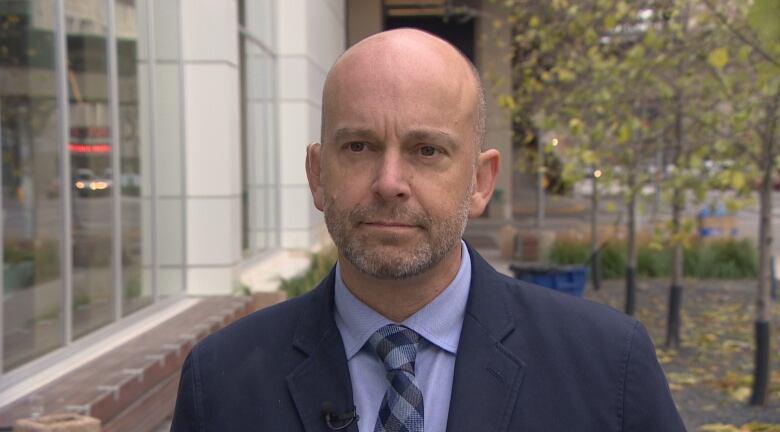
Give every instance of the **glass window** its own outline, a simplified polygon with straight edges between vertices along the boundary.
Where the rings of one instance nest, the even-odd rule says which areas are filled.
[[[271,2],[260,2],[245,2],[245,13],[246,21],[244,32],[240,37],[242,82],[242,158],[243,162],[242,185],[242,237],[244,250],[249,254],[255,251],[278,247],[278,160],[276,140],[275,70],[275,58],[271,50]]]
[[[55,65],[55,0],[0,0],[0,113],[2,236],[3,281],[2,326],[2,373],[68,344],[64,310],[72,310],[72,339],[80,338],[159,299],[180,294],[184,290],[183,203],[183,162],[179,10],[179,1],[115,0],[113,4],[116,40],[110,40],[105,0],[64,0],[66,45],[66,89],[58,89]],[[72,275],[72,303],[65,305],[64,281],[61,276],[61,232],[64,228],[63,207],[71,209]],[[107,48],[117,49],[117,113],[111,95]],[[120,197],[120,238],[114,238],[114,193]],[[68,115],[66,149],[60,148],[59,121]],[[58,111],[57,90],[65,90],[68,103],[67,113]],[[69,163],[71,174],[66,184],[60,184],[60,163]],[[114,264],[121,265],[122,280],[115,284]],[[120,263],[113,263],[114,251],[121,239]],[[62,199],[62,191],[69,190],[72,198],[66,206]],[[67,159],[60,160],[63,149]]]
[[[153,299],[150,280],[143,277],[142,262],[142,214],[141,179],[145,172],[142,168],[141,160],[143,148],[149,145],[148,132],[142,129],[143,118],[148,112],[142,111],[141,107],[147,96],[146,87],[141,88],[139,81],[148,79],[148,71],[140,57],[140,48],[145,42],[142,37],[143,29],[137,24],[145,22],[143,11],[137,7],[134,0],[116,2],[115,9],[116,37],[118,72],[119,110],[120,169],[119,176],[121,204],[122,268],[122,316],[127,315],[151,303]]]
[[[68,69],[67,74],[69,105],[69,141],[70,165],[73,187],[72,192],[73,298],[73,338],[78,338],[112,321],[114,317],[114,290],[112,259],[112,188],[111,155],[113,148],[111,143],[106,44],[107,27],[105,5],[102,0],[65,0]]]
[[[274,0],[248,0],[241,3],[240,10],[244,12],[241,18],[241,23],[252,36],[257,41],[267,48],[273,49],[274,45],[272,18],[274,15]]]
[[[51,0],[19,1],[1,0],[0,5],[0,141],[2,145],[2,191],[0,196],[3,214],[2,240],[3,274],[3,336],[3,371],[7,371],[63,345],[61,302],[63,298],[59,258],[61,218],[59,188],[59,155],[57,133],[57,109],[55,81],[53,4]]]

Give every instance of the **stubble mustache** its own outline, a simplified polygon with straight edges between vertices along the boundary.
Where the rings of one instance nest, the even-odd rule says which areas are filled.
[[[410,208],[406,206],[401,206],[380,204],[378,205],[372,205],[356,207],[349,212],[348,219],[351,226],[356,227],[361,224],[378,222],[391,223],[419,227],[426,230],[430,229],[433,223],[433,219],[423,211]]]

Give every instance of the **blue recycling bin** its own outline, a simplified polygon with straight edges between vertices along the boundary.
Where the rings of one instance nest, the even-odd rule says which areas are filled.
[[[582,296],[587,280],[588,267],[583,265],[556,265],[533,263],[519,263],[510,265],[510,269],[514,274],[515,278],[527,282],[579,297],[583,297]]]

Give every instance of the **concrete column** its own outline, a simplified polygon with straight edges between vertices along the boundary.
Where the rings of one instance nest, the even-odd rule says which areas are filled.
[[[184,164],[186,188],[185,196],[187,292],[194,295],[227,294],[232,291],[234,269],[241,256],[241,159],[238,27],[238,6],[236,0],[189,0],[181,2],[182,52],[184,67],[184,131],[186,139]],[[167,228],[162,223],[160,233]]]
[[[148,295],[155,284],[160,298],[178,294],[185,288],[183,275],[184,257],[182,221],[184,213],[184,199],[182,189],[184,162],[182,158],[183,135],[181,117],[183,113],[181,85],[179,32],[182,20],[177,1],[140,1],[138,5],[138,59],[138,86],[140,130],[141,143],[140,152],[142,259],[142,295]]]
[[[320,140],[320,120],[322,87],[329,68],[345,48],[345,4],[343,0],[285,0],[276,2],[276,31],[278,70],[278,92],[280,164],[280,203],[281,247],[307,249],[327,239],[321,213],[314,208],[309,191],[304,168],[306,145]]]
[[[490,212],[491,218],[500,218],[511,219],[512,201],[512,180],[515,167],[512,146],[511,120],[508,111],[498,105],[498,94],[509,94],[511,90],[511,65],[507,55],[508,45],[510,41],[509,27],[505,25],[500,31],[496,31],[492,24],[493,17],[498,16],[503,12],[503,6],[494,4],[488,1],[481,1],[482,13],[477,23],[476,33],[477,37],[476,62],[482,77],[487,99],[487,147],[497,149],[501,155],[500,172],[496,186],[503,198],[500,202],[494,199],[490,205]],[[503,46],[499,46],[500,40],[504,41]]]

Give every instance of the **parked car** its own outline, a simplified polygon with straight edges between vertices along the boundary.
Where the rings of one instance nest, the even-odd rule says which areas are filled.
[[[91,169],[83,168],[78,168],[73,177],[73,181],[74,187],[78,196],[83,197],[98,196],[110,193],[112,182],[110,178],[98,178]]]

